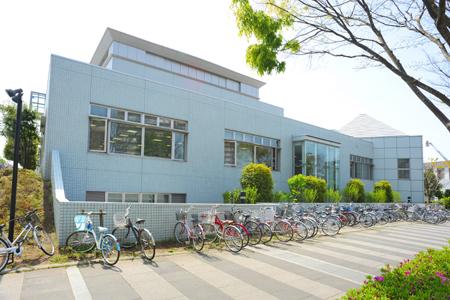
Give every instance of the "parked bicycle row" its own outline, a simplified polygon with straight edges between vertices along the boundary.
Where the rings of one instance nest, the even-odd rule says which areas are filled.
[[[205,243],[223,242],[229,251],[238,252],[248,245],[267,244],[274,238],[281,242],[300,241],[316,237],[319,233],[330,236],[337,235],[344,226],[352,227],[358,225],[365,228],[400,221],[421,221],[433,224],[443,223],[450,219],[450,212],[438,205],[419,205],[397,204],[389,206],[352,204],[348,205],[323,205],[305,206],[300,204],[287,203],[278,205],[243,211],[235,206],[228,210],[218,211],[219,205],[212,206],[209,210],[198,213],[190,213],[193,206],[175,213],[174,237],[178,243],[191,246],[197,251],[202,251]],[[130,206],[124,213],[113,215],[114,227],[110,234],[107,227],[97,226],[97,235],[91,216],[99,213],[84,212],[74,217],[75,229],[66,239],[66,246],[71,250],[82,254],[97,249],[101,254],[104,262],[109,265],[115,265],[120,257],[121,249],[138,248],[145,260],[152,260],[155,256],[156,244],[151,231],[145,228],[145,220],[137,218],[134,223],[130,217]],[[23,229],[14,241],[10,241],[3,232],[4,225],[0,224],[0,272],[9,264],[14,263],[14,257],[22,254],[23,246],[31,233],[37,245],[46,255],[52,256],[55,252],[55,247],[48,233],[43,230],[36,212],[38,210],[34,210],[16,219]],[[100,213],[101,219],[105,213]]]

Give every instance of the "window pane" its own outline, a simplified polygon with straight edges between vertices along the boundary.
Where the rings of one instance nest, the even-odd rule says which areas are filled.
[[[108,202],[122,202],[122,193],[108,193]]]
[[[146,193],[142,194],[142,202],[145,203],[154,203],[155,201],[155,194],[151,194]]]
[[[187,130],[187,122],[183,121],[179,121],[177,120],[175,121],[174,122],[174,128],[176,129],[183,130]]]
[[[239,141],[243,141],[243,134],[239,132],[235,132],[234,134],[235,138],[235,140]]]
[[[108,108],[95,105],[91,105],[90,109],[90,113],[91,115],[95,115],[105,117],[107,117],[107,109]]]
[[[141,155],[141,139],[142,131],[140,127],[133,125],[125,124],[121,123],[111,122],[110,143],[110,151],[114,153],[118,153],[136,155]]]
[[[268,138],[263,138],[263,145],[268,146],[270,146],[270,139]]]
[[[298,144],[294,146],[294,173],[297,174],[302,174],[303,156],[302,148],[302,144]]]
[[[273,151],[273,149],[272,148],[260,147],[256,147],[256,163],[262,163],[268,166],[268,167],[272,167]]]
[[[409,167],[409,159],[398,159],[398,168],[404,168],[408,169]]]
[[[238,143],[237,150],[238,163],[240,166],[244,166],[248,164],[249,163],[253,162],[253,156],[254,146],[250,144],[244,143]]]
[[[253,143],[254,141],[253,135],[248,134],[244,134],[243,139],[245,142]]]
[[[125,196],[125,202],[138,202],[139,200],[139,195],[136,193],[126,193]]]
[[[225,139],[233,140],[234,139],[233,132],[234,131],[226,130],[225,131]]]
[[[305,148],[306,168],[306,175],[316,175],[315,172],[315,165],[316,161],[315,152],[315,148],[316,144],[310,142],[306,142],[305,144]]]
[[[170,203],[170,195],[168,194],[157,194],[157,203]]]
[[[174,143],[175,151],[174,155],[175,155],[174,159],[184,160],[185,158],[185,139],[186,135],[182,133],[174,132],[174,136],[175,140]]]
[[[317,146],[317,159],[316,157],[317,172],[316,176],[322,178],[326,179],[326,170],[327,150],[327,146],[323,144],[318,143]]]
[[[157,124],[157,118],[156,116],[152,116],[146,115],[145,118],[145,124],[152,125],[156,126]]]
[[[401,179],[409,179],[410,177],[410,173],[409,169],[405,170],[398,170],[398,178]]]
[[[101,192],[87,191],[86,194],[86,201],[97,202],[105,202],[105,192]]]
[[[172,203],[186,203],[186,194],[172,194]]]
[[[256,136],[255,137],[255,142],[254,140],[255,144],[262,145],[262,137]]]
[[[128,121],[130,121],[140,123],[141,121],[141,115],[136,113],[128,112]]]
[[[144,155],[149,156],[165,158],[171,158],[172,136],[172,132],[168,131],[153,129],[149,128],[145,128],[145,140]]]
[[[235,143],[233,142],[224,141],[224,163],[228,165],[235,165]]]
[[[123,120],[125,119],[125,111],[115,109],[111,109],[111,118]]]
[[[171,120],[169,119],[160,117],[159,120],[159,126],[161,127],[165,127],[170,128],[171,126]]]
[[[100,151],[105,151],[105,145],[106,125],[106,121],[102,119],[90,119],[89,130],[89,150]]]

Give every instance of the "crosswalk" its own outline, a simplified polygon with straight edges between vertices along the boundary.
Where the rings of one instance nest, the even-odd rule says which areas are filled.
[[[16,273],[0,276],[0,300],[30,299],[34,300],[71,299],[77,300],[118,299],[169,299],[173,300],[192,299],[337,299],[348,289],[359,286],[368,274],[376,275],[385,263],[395,264],[404,259],[413,257],[417,252],[429,247],[438,248],[448,244],[450,237],[450,224],[436,225],[402,223],[367,229],[341,233],[336,237],[321,237],[299,243],[294,242],[286,243],[275,242],[268,245],[258,245],[245,250],[238,254],[233,254],[227,251],[208,249],[201,254],[189,253],[166,256],[157,256],[154,262],[149,263],[139,260],[119,262],[117,266],[109,268],[99,264]]]

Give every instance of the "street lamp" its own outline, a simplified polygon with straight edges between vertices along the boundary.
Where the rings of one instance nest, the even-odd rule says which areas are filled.
[[[14,89],[16,90],[7,89],[6,92],[13,102],[17,103],[16,120],[15,127],[14,146],[13,169],[12,183],[10,212],[9,231],[8,237],[10,241],[14,241],[14,232],[16,203],[17,183],[18,165],[19,155],[20,135],[21,123],[22,103],[23,89]]]

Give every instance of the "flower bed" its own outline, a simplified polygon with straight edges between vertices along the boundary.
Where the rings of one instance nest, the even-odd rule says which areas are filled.
[[[349,290],[342,299],[417,299],[450,299],[450,247],[445,247],[440,250],[430,249],[421,252],[412,260],[407,259],[400,263],[397,267],[393,268],[388,265],[381,269],[381,275],[373,277],[369,276],[361,288]]]

